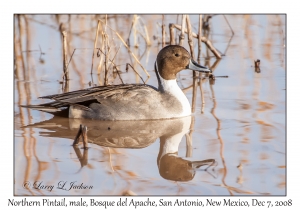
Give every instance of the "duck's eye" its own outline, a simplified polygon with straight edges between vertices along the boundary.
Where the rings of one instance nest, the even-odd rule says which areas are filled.
[[[179,57],[179,54],[177,53],[174,55],[177,57]]]

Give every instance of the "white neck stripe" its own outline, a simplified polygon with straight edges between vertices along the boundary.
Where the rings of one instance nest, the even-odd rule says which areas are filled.
[[[159,73],[157,62],[155,62],[158,78],[159,87],[158,88],[160,92],[166,92],[172,95],[177,98],[180,103],[181,103],[183,111],[182,109],[181,117],[182,116],[187,116],[191,114],[191,109],[190,104],[187,98],[178,85],[176,79],[170,80],[166,80],[161,77]]]

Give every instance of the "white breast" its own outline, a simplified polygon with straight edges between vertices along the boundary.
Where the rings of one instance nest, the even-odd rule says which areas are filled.
[[[181,103],[183,111],[182,112],[179,117],[187,116],[191,115],[191,107],[189,102],[186,96],[179,87],[177,83],[176,79],[172,80],[166,80],[161,77],[158,72],[163,90],[162,91],[170,93],[172,95],[177,98],[180,103]]]

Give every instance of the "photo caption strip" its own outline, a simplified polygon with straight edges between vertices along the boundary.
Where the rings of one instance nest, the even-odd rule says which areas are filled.
[[[261,208],[292,207],[293,205],[293,200],[289,198],[283,197],[273,197],[251,198],[197,198],[193,197],[185,198],[181,198],[173,197],[175,198],[141,197],[120,197],[122,198],[114,197],[78,198],[79,199],[68,197],[64,198],[12,198],[8,199],[7,203],[8,207],[22,207],[26,206],[35,207],[70,207],[68,208],[77,207],[94,207],[106,209],[112,209],[115,207],[128,207],[137,209],[143,209],[146,207],[161,208],[169,206],[182,208],[183,207],[193,207],[197,208],[202,207],[233,207],[246,208],[250,207]]]

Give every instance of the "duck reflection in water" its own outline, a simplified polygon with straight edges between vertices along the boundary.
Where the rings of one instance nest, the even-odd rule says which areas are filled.
[[[191,116],[174,119],[156,120],[128,121],[125,123],[121,121],[98,121],[86,119],[76,119],[64,118],[55,116],[52,119],[26,126],[27,127],[33,127],[42,129],[46,129],[49,131],[41,131],[40,136],[55,137],[73,139],[77,134],[78,130],[82,123],[88,127],[87,136],[88,142],[101,146],[111,148],[117,148],[140,149],[147,147],[155,142],[160,137],[160,146],[157,159],[157,164],[160,176],[165,179],[175,181],[189,181],[193,179],[197,169],[205,165],[209,166],[214,165],[215,161],[214,159],[210,159],[198,161],[194,161],[186,160],[178,156],[178,147],[185,134],[189,132],[191,121]],[[82,154],[78,146],[79,145],[74,145],[74,150],[80,162],[82,167],[88,164],[88,149],[84,149]]]

